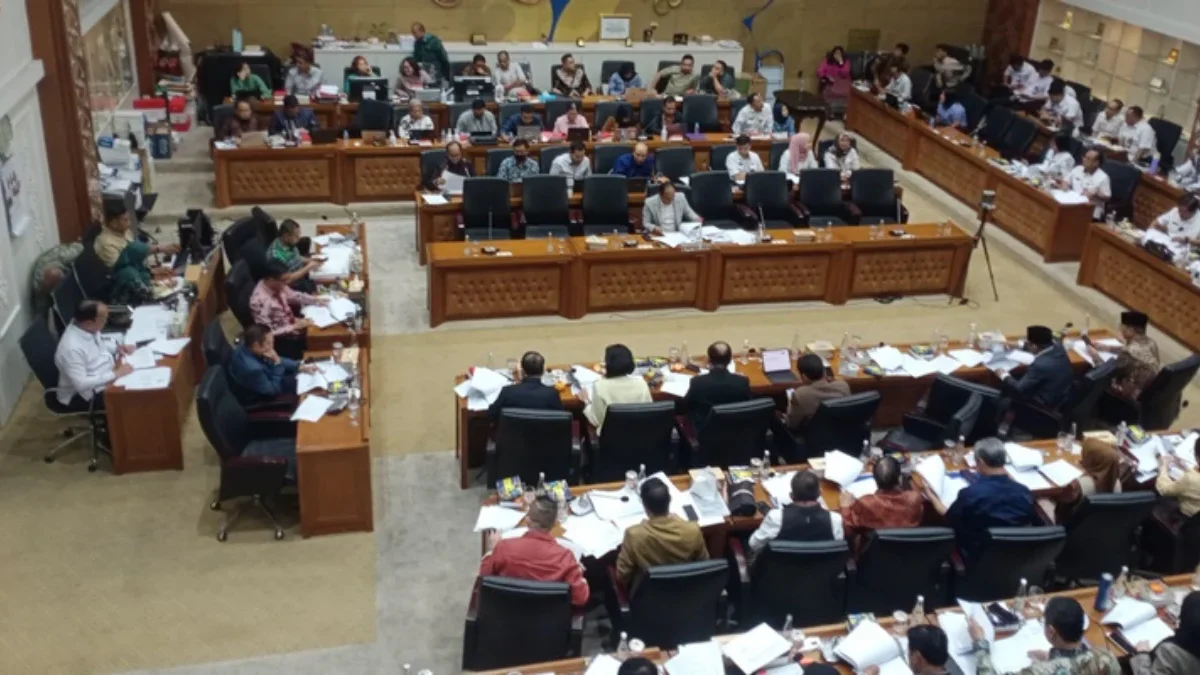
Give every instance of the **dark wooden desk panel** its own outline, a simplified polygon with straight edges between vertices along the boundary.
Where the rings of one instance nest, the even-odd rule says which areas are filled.
[[[266,147],[214,150],[216,205],[222,209],[237,204],[255,204],[301,202],[327,202],[342,203],[339,154],[335,145],[272,149]]]
[[[897,110],[891,108],[871,94],[852,88],[846,112],[845,123],[848,130],[859,134],[904,163],[910,142],[909,135],[913,122]]]
[[[714,306],[728,304],[820,300],[835,304],[844,301],[845,246],[841,242],[819,243],[789,243],[755,246],[720,245],[713,248],[709,278],[713,289],[710,294]],[[790,235],[788,231],[772,233],[781,240]]]
[[[565,240],[557,242],[558,250],[549,252],[545,240],[514,240],[494,243],[509,256],[489,256],[478,253],[479,245],[472,245],[473,255],[465,255],[466,244],[459,242],[443,242],[429,244],[428,288],[431,326],[436,326],[448,320],[455,320],[554,314],[566,317],[572,316],[575,301],[571,294],[574,257]]]
[[[627,235],[606,237],[609,247],[601,250],[589,250],[583,237],[571,238],[571,245],[575,258],[573,280],[576,302],[574,316],[597,312],[674,307],[694,307],[698,309],[709,309],[708,292],[709,257],[707,251],[686,251],[661,247],[649,248],[623,248],[620,242],[633,239],[641,243],[642,239]]]
[[[949,236],[943,236],[941,224],[909,224],[903,229],[914,238],[887,237],[871,241],[869,227],[833,228],[835,239],[850,244],[845,268],[847,276],[843,301],[848,298],[944,293],[957,296],[962,294],[972,247],[972,239],[966,232],[952,224]]]

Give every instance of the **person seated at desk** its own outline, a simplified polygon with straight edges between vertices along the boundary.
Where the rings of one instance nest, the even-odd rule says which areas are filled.
[[[265,402],[283,395],[293,395],[296,391],[296,373],[312,373],[317,371],[317,366],[310,364],[302,365],[299,361],[281,356],[276,352],[274,336],[265,326],[254,324],[245,329],[241,335],[240,342],[231,355],[226,371],[230,379],[242,394],[253,398],[255,402]]]
[[[667,97],[678,97],[695,93],[700,79],[698,74],[695,70],[695,60],[691,54],[684,54],[681,58],[680,63],[663,69],[656,73],[649,81],[652,87],[658,90]]]
[[[401,63],[394,93],[398,103],[405,103],[416,98],[418,90],[428,88],[434,85],[436,79],[426,71],[422,69],[420,65],[412,56],[404,58]]]
[[[907,664],[913,675],[946,675],[948,671],[946,666],[950,659],[948,636],[941,627],[933,623],[912,625],[906,632],[907,642]],[[874,665],[863,670],[863,675],[880,675],[880,666]]]
[[[307,288],[297,287],[303,282],[310,272],[321,267],[321,262],[309,257],[312,241],[307,237],[302,237],[299,224],[291,219],[285,219],[280,223],[278,235],[267,248],[266,255],[267,260],[277,261],[285,265],[289,271],[284,280],[288,285],[307,292],[315,291],[315,285],[311,283],[306,284]]]
[[[1121,99],[1114,98],[1107,102],[1105,108],[1096,114],[1091,128],[1093,136],[1114,141],[1117,139],[1124,122],[1122,112],[1124,105]]]
[[[486,109],[485,100],[477,98],[472,101],[471,109],[460,114],[455,124],[455,128],[458,133],[470,134],[475,133],[497,134],[497,122],[492,112]]]
[[[359,55],[354,57],[351,63],[350,70],[346,75],[343,85],[343,92],[349,92],[350,88],[350,82],[358,79],[373,78],[378,77],[374,70],[367,60],[364,56]]]
[[[1130,162],[1148,161],[1156,152],[1156,135],[1154,130],[1144,118],[1144,110],[1138,106],[1129,106],[1125,111],[1124,122],[1117,135],[1119,143],[1126,151]]]
[[[843,380],[826,378],[826,369],[821,357],[815,354],[803,354],[797,360],[797,370],[801,383],[790,392],[786,416],[786,426],[794,433],[802,433],[817,410],[821,401],[851,395],[849,384]]]
[[[529,144],[527,140],[522,138],[516,138],[512,144],[513,155],[504,159],[501,163],[496,176],[511,183],[521,183],[525,177],[540,174],[540,163],[529,155]]]
[[[104,222],[100,232],[95,238],[94,249],[97,256],[106,266],[113,268],[123,250],[136,239],[133,231],[129,214],[123,203],[104,201]],[[150,246],[148,254],[164,253],[173,254],[180,250],[177,244],[157,244]]]
[[[1037,78],[1037,70],[1032,62],[1017,53],[1009,57],[1009,64],[1005,69],[1003,75],[1005,87],[1008,91],[1005,98],[1012,98],[1022,91]]]
[[[651,479],[642,482],[639,493],[648,520],[627,528],[615,565],[616,580],[628,589],[643,574],[651,567],[705,560],[710,557],[700,528],[696,523],[684,520],[670,513],[671,494],[667,486],[659,479]]]
[[[572,180],[577,180],[589,177],[592,173],[592,169],[586,153],[586,145],[580,141],[573,141],[569,147],[569,151],[560,155],[552,160],[549,175],[556,176],[564,176]]]
[[[722,60],[717,60],[711,67],[707,77],[699,78],[696,87],[697,93],[716,96],[720,99],[734,99],[740,97],[740,93],[736,88],[736,79],[728,64]]]
[[[1170,178],[1176,182],[1183,189],[1195,192],[1200,191],[1200,147],[1192,151],[1191,155],[1173,169],[1170,174]]]
[[[511,115],[508,119],[504,121],[501,131],[502,134],[508,137],[516,137],[519,127],[524,126],[535,126],[539,128],[543,128],[543,122],[541,116],[536,113],[533,105],[529,103],[525,103],[521,105],[518,113]]]
[[[1067,124],[1072,125],[1072,135],[1078,135],[1078,130],[1084,123],[1084,117],[1081,105],[1075,97],[1066,95],[1066,84],[1060,79],[1055,77],[1048,91],[1048,98],[1040,113],[1041,119],[1049,125],[1060,128]]]
[[[1046,150],[1040,163],[1035,166],[1044,174],[1053,180],[1062,180],[1067,178],[1075,167],[1075,160],[1070,151],[1071,143],[1071,137],[1066,134],[1059,134],[1053,138],[1049,146]]]
[[[258,75],[253,73],[248,62],[242,60],[230,82],[231,96],[236,99],[248,97],[256,98],[260,100],[271,100],[272,93],[270,88]]]
[[[805,132],[801,132],[790,137],[788,147],[780,154],[779,170],[795,175],[806,169],[814,169],[818,168],[816,153],[811,147],[811,136]],[[757,152],[753,156],[757,158]]]
[[[885,95],[889,94],[895,97],[900,104],[907,103],[911,98],[912,90],[912,85],[911,80],[908,74],[908,65],[904,62],[890,64],[888,72],[889,74],[889,81],[883,90]]]
[[[513,99],[523,99],[534,95],[524,69],[519,65],[512,63],[509,53],[505,50],[500,50],[497,55],[497,63],[493,71],[493,77],[498,96]]]
[[[752,92],[747,98],[747,104],[738,113],[732,125],[732,134],[737,135],[768,135],[772,132],[774,121],[771,111],[767,110],[761,94]]]
[[[273,114],[269,127],[270,133],[296,139],[299,130],[303,129],[310,132],[318,128],[319,124],[313,111],[306,107],[301,107],[296,96],[290,94],[284,97],[282,108]]]
[[[1200,197],[1194,194],[1186,193],[1178,201],[1176,207],[1156,218],[1152,226],[1157,230],[1167,233],[1173,240],[1195,244],[1200,240]]]
[[[244,133],[263,131],[262,127],[253,111],[250,101],[242,99],[235,103],[234,114],[224,120],[216,135],[216,140],[231,140],[238,142]]]
[[[638,121],[635,117],[631,107],[627,104],[623,103],[618,106],[613,115],[606,120],[601,128],[600,132],[612,134],[618,132],[619,130],[632,129],[636,132],[638,125]]]
[[[976,556],[988,536],[987,529],[997,527],[1028,527],[1034,522],[1034,500],[1031,491],[1025,486],[1013,480],[1006,471],[1007,453],[1001,440],[990,437],[979,440],[974,447],[978,479],[963,489],[945,514],[947,524],[955,530],[958,548],[965,560],[970,561]],[[936,502],[926,485],[926,498]]]
[[[581,114],[580,103],[572,100],[564,114],[559,116],[554,122],[552,131],[555,135],[565,136],[570,128],[591,128],[585,116]]]
[[[1143,388],[1151,382],[1162,368],[1158,348],[1154,340],[1147,335],[1148,315],[1138,311],[1125,311],[1120,314],[1120,334],[1124,344],[1117,349],[1115,372],[1111,387],[1113,391],[1122,396],[1134,400],[1139,396]],[[1100,350],[1111,352],[1115,350],[1111,347],[1095,345],[1086,335],[1084,338],[1095,362],[1100,363]]]
[[[268,260],[265,267],[265,275],[256,285],[252,292],[249,303],[253,321],[267,328],[276,339],[275,348],[283,355],[296,360],[302,359],[305,343],[305,330],[313,324],[309,319],[297,318],[293,308],[327,302],[328,300],[294,290],[287,283],[289,273],[286,265],[276,260]]]
[[[552,92],[561,96],[568,96],[572,98],[579,98],[593,94],[592,87],[582,66],[577,64],[572,54],[568,53],[561,56],[561,66],[553,70],[552,85]]]
[[[847,132],[843,131],[839,133],[834,144],[827,151],[824,158],[824,164],[825,168],[839,169],[843,178],[847,178],[849,174],[860,169],[861,165],[857,151],[854,146],[853,137]]]
[[[411,33],[414,39],[412,57],[418,64],[429,64],[436,68],[436,75],[448,82],[452,76],[447,52],[441,40],[435,35],[427,33],[425,26],[420,22],[414,22],[411,27]]]
[[[649,154],[648,146],[644,142],[639,142],[634,147],[633,151],[617,158],[610,170],[610,174],[624,175],[628,178],[638,178],[655,179],[655,161],[653,156]],[[661,183],[669,182],[662,176],[658,176],[656,180]]]
[[[457,141],[452,141],[446,145],[446,157],[423,181],[424,188],[428,191],[439,192],[446,182],[443,176],[447,172],[465,177],[474,177],[473,163],[466,157],[461,144]]]
[[[284,87],[286,94],[294,96],[315,96],[323,82],[323,71],[313,63],[313,53],[311,48],[297,46],[292,53],[292,67],[288,69]]]
[[[796,133],[795,121],[788,106],[780,101],[776,101],[773,107],[773,119],[772,134],[786,134],[789,138]]]
[[[409,102],[408,107],[408,114],[403,117],[400,121],[398,127],[402,135],[406,135],[413,131],[432,131],[435,127],[432,119],[429,115],[425,114],[423,103],[419,100],[414,99]]]
[[[809,542],[838,540],[844,540],[844,522],[841,514],[836,511],[829,511],[822,507],[821,486],[819,477],[810,470],[797,471],[791,480],[791,503],[781,508],[773,508],[765,516],[761,524],[749,538],[749,545],[753,553],[757,554],[772,540]]]
[[[1033,664],[1018,671],[1015,675],[1121,675],[1122,669],[1117,659],[1108,651],[1100,646],[1089,647],[1084,641],[1085,611],[1076,599],[1060,596],[1049,598],[1043,611],[1044,637],[1051,646],[1050,652],[1029,652]],[[973,618],[968,617],[968,632],[972,642],[971,649],[976,662],[976,675],[996,675],[1001,672],[993,665],[991,647],[984,630]]]
[[[154,297],[155,280],[171,279],[173,274],[170,268],[157,268],[152,271],[146,264],[150,249],[146,243],[139,241],[132,241],[122,250],[113,269],[109,299],[112,304],[135,307],[152,301]]]
[[[861,545],[870,532],[881,529],[894,528],[910,528],[919,526],[923,520],[925,499],[919,491],[901,488],[901,466],[893,456],[886,456],[875,462],[872,472],[878,490],[857,500],[847,489],[840,493],[840,511],[844,521],[844,527],[850,538]]]
[[[491,531],[487,538],[488,551],[480,561],[479,577],[496,576],[546,582],[559,582],[567,584],[570,590],[570,603],[579,609],[586,605],[590,595],[590,590],[581,565],[575,558],[572,552],[557,542],[551,532],[557,520],[558,505],[550,496],[538,496],[530,506],[527,515],[528,530],[520,537],[502,539],[499,532]]]
[[[1093,205],[1093,222],[1103,222],[1106,204],[1111,197],[1111,185],[1109,177],[1100,167],[1103,160],[1103,155],[1100,149],[1094,147],[1089,149],[1084,153],[1081,164],[1072,169],[1063,183],[1065,187],[1071,191],[1081,194]]]
[[[600,435],[608,408],[612,404],[623,403],[652,403],[651,393],[645,379],[635,373],[635,361],[631,350],[623,344],[613,344],[606,347],[605,354],[605,377],[594,384],[594,393],[590,397],[586,389],[580,391],[580,399],[585,405],[584,416]]]
[[[725,161],[725,167],[730,179],[736,182],[744,182],[749,173],[760,172],[765,170],[760,156],[751,150],[751,140],[749,136],[743,134],[736,137],[736,151],[728,154]]]
[[[58,402],[74,411],[104,410],[104,390],[107,383],[134,371],[129,364],[116,362],[119,356],[131,354],[135,349],[135,345],[120,345],[114,340],[101,338],[101,332],[107,321],[109,310],[106,304],[92,300],[85,300],[78,305],[72,321],[64,330],[55,351],[55,364],[60,374],[56,394]]]
[[[673,136],[682,135],[685,131],[679,111],[679,103],[676,98],[668,97],[663,100],[662,115],[653,118],[648,121],[645,130],[646,136],[662,136],[665,129],[666,136]]]
[[[964,106],[959,102],[957,93],[953,91],[943,91],[940,95],[938,104],[936,108],[935,122],[937,126],[951,127],[966,132],[968,125],[968,118]]]
[[[504,409],[515,408],[558,411],[563,409],[561,398],[557,389],[542,383],[542,379],[545,369],[545,358],[535,350],[524,353],[520,362],[520,380],[502,388],[496,400],[489,406],[488,414],[493,423],[497,423]]]
[[[1192,591],[1183,600],[1180,607],[1178,626],[1173,637],[1166,639],[1150,652],[1135,655],[1129,662],[1133,675],[1190,675],[1200,672],[1200,592]]]
[[[680,194],[674,184],[668,181],[660,184],[658,193],[646,198],[643,207],[643,228],[657,236],[667,232],[678,232],[681,223],[699,223],[702,219],[690,206],[685,195]],[[691,385],[695,386],[696,378],[693,378]]]
[[[1081,505],[1084,498],[1092,495],[1118,493],[1122,492],[1121,481],[1122,465],[1121,454],[1109,443],[1093,438],[1083,440],[1080,464],[1084,474],[1066,486],[1066,490],[1054,491],[1050,499],[1055,505],[1054,516],[1056,524],[1062,524],[1068,521],[1076,509]]]
[[[1155,514],[1164,511],[1180,514],[1185,518],[1190,518],[1200,511],[1200,471],[1182,462],[1179,458],[1163,454],[1158,459],[1158,475],[1155,482],[1155,490],[1163,497],[1173,498],[1163,502],[1165,509],[1155,508]],[[1172,466],[1182,470],[1182,475],[1177,479],[1171,477],[1170,472]],[[1196,443],[1193,449],[1193,457],[1200,460],[1200,443]],[[1163,518],[1166,523],[1172,519]]]
[[[473,57],[471,62],[464,69],[461,75],[468,77],[483,77],[492,78],[493,75],[491,69],[488,65],[484,55],[477,53]]]
[[[1051,59],[1045,59],[1035,65],[1036,75],[1024,88],[1017,92],[1014,101],[1016,108],[1030,112],[1034,112],[1041,108],[1049,96],[1049,92],[1054,80],[1053,71],[1055,64]]]
[[[684,400],[688,413],[688,419],[695,431],[699,432],[706,422],[714,406],[749,401],[753,396],[748,378],[739,374],[730,372],[729,367],[732,360],[732,349],[727,342],[719,341],[711,344],[707,350],[709,372],[693,377]]]
[[[629,62],[621,63],[620,68],[611,77],[608,83],[608,94],[614,96],[619,96],[624,94],[627,89],[642,89],[646,87],[636,71],[633,63]]]
[[[1035,355],[1034,359],[1020,378],[1016,378],[1003,369],[995,371],[1004,386],[1025,401],[1049,410],[1056,410],[1066,398],[1070,391],[1074,380],[1074,371],[1067,353],[1062,344],[1054,338],[1053,332],[1047,326],[1033,325],[1026,328],[1025,350]]]

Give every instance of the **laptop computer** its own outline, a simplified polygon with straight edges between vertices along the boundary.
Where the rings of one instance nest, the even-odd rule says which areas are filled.
[[[341,134],[341,130],[337,129],[316,129],[311,132],[311,137],[313,145],[326,145],[336,143]]]
[[[770,349],[762,351],[762,365],[764,374],[771,383],[786,383],[800,380],[793,371],[789,350],[785,348],[780,349]]]
[[[408,133],[410,140],[434,140],[436,135],[435,129],[410,129]]]
[[[571,127],[567,129],[566,140],[570,142],[578,141],[587,143],[591,140],[591,129],[586,127]]]
[[[244,132],[239,140],[239,147],[254,147],[266,145],[268,136],[268,132],[263,131]]]
[[[415,90],[414,94],[416,99],[425,102],[440,102],[442,98],[442,90],[438,88],[421,88]]]
[[[470,132],[469,137],[470,143],[474,145],[498,145],[498,139],[496,134],[486,131],[481,132]]]

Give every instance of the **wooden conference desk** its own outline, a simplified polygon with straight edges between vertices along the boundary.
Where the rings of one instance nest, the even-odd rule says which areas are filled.
[[[869,226],[831,227],[832,241],[794,243],[791,230],[774,230],[775,242],[745,246],[717,245],[698,250],[673,249],[631,234],[607,236],[608,248],[590,251],[583,236],[560,241],[516,240],[490,242],[506,255],[480,255],[478,245],[461,242],[429,243],[428,289],[431,327],[452,320],[552,314],[576,319],[588,313],[671,307],[692,307],[710,312],[727,304],[816,300],[842,305],[850,298],[943,293],[961,295],[973,242],[966,233],[954,226],[949,236],[941,236],[941,224],[910,224],[904,228],[915,237],[871,239]],[[637,241],[637,248],[624,248],[623,241]]]
[[[851,377],[837,376],[849,383],[852,394],[875,390],[881,394],[880,404],[871,425],[877,428],[900,426],[905,413],[913,411],[932,383],[934,375],[917,378],[902,376],[875,377],[861,372]],[[486,410],[473,411],[468,409],[466,400],[455,395],[456,419],[456,454],[460,461],[460,488],[468,488],[470,470],[484,465],[490,422]],[[763,374],[761,360],[753,358],[745,364],[735,357],[735,370],[749,378],[753,395],[760,397],[770,396],[780,402],[794,383],[773,383]],[[952,373],[957,378],[994,387],[999,384],[995,374],[983,366],[972,368],[961,368]],[[564,409],[576,413],[582,413],[584,405],[568,388],[560,392]],[[1083,372],[1092,367],[1071,350],[1068,355],[1077,372]],[[675,400],[681,413],[682,400],[651,387],[652,396],[657,400]],[[830,361],[835,374],[840,372],[840,354],[835,354]],[[1109,331],[1092,331],[1091,335],[1096,339],[1109,335]],[[912,345],[906,344],[892,344],[903,352]],[[952,341],[949,348],[954,349],[962,347],[961,341]],[[555,365],[546,368],[568,370],[570,365]],[[457,375],[455,385],[466,379],[466,375]],[[701,353],[705,346],[696,345],[693,350]],[[592,361],[575,362],[592,367]],[[692,358],[703,365],[703,358]],[[1018,338],[1009,336],[1010,342]]]
[[[341,204],[360,202],[412,200],[422,181],[421,152],[444,148],[440,142],[429,145],[376,145],[359,140],[338,141],[334,144],[279,148],[263,146],[213,150],[216,204],[222,208],[237,204],[260,204],[302,202],[330,202]],[[726,133],[710,133],[698,141],[649,139],[645,141],[652,152],[664,147],[692,146],[695,154],[694,163],[696,171],[708,170],[712,148],[717,145],[734,144],[733,137]],[[487,150],[511,147],[506,144],[492,145],[465,145],[464,150],[473,163],[476,175],[486,175]],[[766,165],[769,161],[772,139],[754,139],[752,146]],[[566,145],[565,141],[531,145],[531,156],[538,158],[542,147]],[[591,158],[597,146],[610,145],[611,141],[595,141],[588,144],[588,153]]]
[[[1109,650],[1115,655],[1122,655],[1121,647],[1108,639],[1108,629],[1100,623],[1105,613],[1094,610],[1097,588],[1082,588],[1071,590],[1048,593],[1046,597],[1063,597],[1075,599],[1083,608],[1089,619],[1089,625],[1084,637],[1093,648]],[[578,657],[567,659],[479,672],[478,675],[582,675],[587,669],[592,657]],[[827,639],[844,636],[848,633],[845,621],[833,624],[801,628],[806,636]],[[1173,589],[1190,589],[1192,581],[1190,573],[1165,577],[1163,581]],[[643,655],[659,664],[665,663],[675,653],[649,647]],[[822,663],[824,659],[818,650],[801,654],[806,663]],[[846,663],[839,661],[834,664],[840,675],[852,675],[855,671]],[[892,617],[878,617],[879,625],[889,630],[893,623]],[[721,635],[713,639],[722,644],[735,639],[738,635]],[[962,611],[957,608],[945,608],[929,614],[956,613]]]
[[[361,273],[357,275],[352,274],[347,281],[359,278],[363,281],[363,308],[365,313],[361,330],[354,334],[352,330],[340,322],[326,328],[308,327],[306,337],[306,346],[309,351],[331,351],[336,342],[347,348],[356,345],[363,347],[371,347],[371,318],[369,310],[369,299],[370,295],[368,250],[366,228],[364,224],[360,223],[356,225],[346,224],[319,224],[316,231],[318,235],[336,233],[344,234],[355,233],[362,252],[362,262]]]
[[[362,395],[358,423],[354,424],[347,409],[335,415],[326,415],[315,423],[298,422],[296,439],[297,459],[297,487],[300,499],[301,531],[304,537],[345,532],[373,531],[373,506],[370,445],[371,407],[369,349],[360,348],[358,365],[360,374]],[[331,352],[319,351],[306,351],[306,358],[327,359]]]
[[[1127,308],[1145,312],[1154,325],[1195,351],[1200,351],[1200,291],[1186,272],[1150,254],[1127,235],[1102,224],[1093,224],[1089,231],[1077,279],[1080,285],[1096,288]]]
[[[128,390],[110,383],[104,392],[114,474],[183,468],[182,431],[190,410],[196,385],[206,366],[202,347],[204,330],[207,324],[218,316],[225,308],[224,286],[225,270],[221,250],[218,246],[201,272],[197,284],[197,300],[190,310],[183,336],[191,338],[189,344],[175,357],[159,355],[159,365],[171,368],[171,382],[166,390]]]

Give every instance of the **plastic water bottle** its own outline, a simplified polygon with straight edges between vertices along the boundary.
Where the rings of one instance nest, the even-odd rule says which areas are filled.
[[[347,130],[343,130],[343,141],[348,143],[350,137],[349,136],[349,131]]]
[[[1023,616],[1027,599],[1028,585],[1027,579],[1021,578],[1019,583],[1019,587],[1016,595],[1012,603],[1014,612],[1019,616]]]
[[[388,145],[393,147],[396,145],[397,139],[395,132],[389,129],[388,140]]]
[[[617,660],[623,660],[630,655],[630,647],[627,633],[623,631],[620,634],[620,639],[617,648]]]
[[[639,483],[644,480],[645,480],[646,476],[646,467],[644,463],[639,465],[638,478]]]
[[[698,123],[695,123],[694,126],[694,131],[692,131],[696,134],[700,134],[700,127]]]

